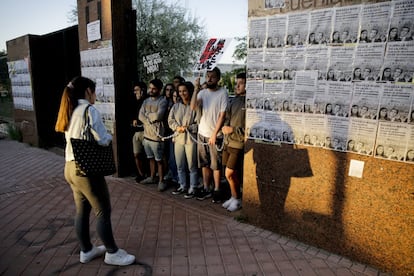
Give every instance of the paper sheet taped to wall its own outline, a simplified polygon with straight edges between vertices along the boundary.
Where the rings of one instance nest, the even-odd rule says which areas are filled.
[[[356,160],[352,160],[350,161],[349,176],[351,176],[361,178],[362,178],[364,166],[364,162],[362,161]]]

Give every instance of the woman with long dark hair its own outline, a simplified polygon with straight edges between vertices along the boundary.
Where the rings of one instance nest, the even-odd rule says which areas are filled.
[[[111,265],[117,265],[122,266],[132,264],[135,260],[135,256],[129,254],[124,250],[118,248],[113,236],[111,221],[111,208],[110,197],[106,181],[104,176],[98,176],[88,177],[78,176],[71,142],[71,138],[81,139],[85,120],[84,116],[86,108],[94,138],[100,146],[108,146],[112,140],[112,136],[109,134],[104,125],[99,112],[93,105],[96,99],[96,95],[95,91],[96,85],[92,80],[84,77],[76,77],[64,88],[57,120],[55,127],[55,131],[65,133],[66,146],[65,149],[65,161],[64,175],[73,192],[74,200],[76,208],[75,225],[75,231],[80,244],[80,263],[86,263],[105,254],[104,262]],[[98,246],[94,246],[91,242],[89,225],[90,226],[89,218],[92,209],[96,216],[96,229],[98,234],[104,245]]]

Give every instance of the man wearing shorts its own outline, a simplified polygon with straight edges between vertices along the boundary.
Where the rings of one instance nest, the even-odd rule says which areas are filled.
[[[200,78],[195,79],[195,89],[191,101],[191,109],[194,110],[201,108],[201,116],[198,131],[198,155],[199,167],[201,168],[204,188],[197,193],[196,198],[202,200],[213,196],[213,202],[217,203],[221,201],[220,192],[219,193],[222,164],[222,149],[223,138],[221,130],[225,118],[225,114],[228,104],[228,98],[227,91],[218,85],[221,75],[219,68],[215,67],[211,71],[207,71],[206,78],[207,88],[200,90]],[[214,191],[210,188],[211,180],[214,180]]]
[[[225,136],[223,155],[223,165],[226,165],[225,174],[226,178],[230,186],[231,196],[228,200],[223,203],[223,207],[232,212],[241,208],[241,195],[240,188],[242,176],[244,152],[245,128],[245,106],[246,84],[246,73],[239,73],[236,77],[235,93],[236,97],[232,100],[226,113],[225,122],[222,131]]]
[[[165,132],[164,122],[168,106],[168,103],[165,97],[161,96],[163,85],[162,81],[158,79],[154,79],[150,81],[148,90],[149,96],[143,103],[139,113],[139,120],[143,122],[144,126],[144,137],[143,144],[146,155],[149,160],[150,170],[150,176],[142,181],[143,184],[149,184],[156,183],[155,174],[156,176],[156,167],[159,179],[158,182],[158,191],[163,192],[167,187],[166,183],[162,181],[164,176],[163,169],[164,142],[162,138]]]

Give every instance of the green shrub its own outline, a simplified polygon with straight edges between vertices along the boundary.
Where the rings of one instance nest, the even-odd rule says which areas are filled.
[[[16,125],[12,124],[8,124],[7,133],[8,131],[8,137],[13,140],[16,140],[20,142],[22,141],[22,134],[20,130]]]

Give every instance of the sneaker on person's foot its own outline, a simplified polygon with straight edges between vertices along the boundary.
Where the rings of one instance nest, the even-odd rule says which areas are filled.
[[[161,192],[165,191],[167,187],[167,184],[164,182],[162,181],[158,183],[158,191]]]
[[[135,177],[135,181],[138,183],[142,182],[141,181],[145,179],[145,176],[141,175],[139,175]]]
[[[185,188],[180,186],[179,187],[171,193],[174,195],[179,195],[185,193]]]
[[[231,197],[229,199],[225,201],[222,205],[223,208],[227,209],[230,205],[231,203],[235,198]]]
[[[135,256],[127,253],[126,251],[122,249],[118,249],[118,251],[114,253],[106,253],[105,256],[104,262],[107,264],[111,265],[124,266],[129,265],[135,262]]]
[[[213,196],[212,201],[214,203],[220,203],[222,201],[221,194],[219,190],[214,190],[213,193],[212,198]]]
[[[242,205],[241,207],[241,200],[239,199],[234,199],[230,204],[228,208],[227,209],[228,211],[233,212],[238,210],[241,209]]]
[[[150,176],[151,177],[148,177],[139,183],[144,184],[154,184],[156,183],[156,179]]]
[[[192,187],[190,187],[187,192],[184,196],[184,198],[189,199],[194,198],[195,194],[195,189]]]
[[[167,174],[164,176],[163,180],[168,181],[172,179],[172,174],[170,170],[169,170]]]
[[[208,190],[205,188],[201,189],[200,189],[196,196],[197,199],[200,200],[204,200],[208,198],[212,197],[212,192]]]
[[[83,263],[87,263],[94,259],[95,258],[102,256],[106,251],[106,249],[104,245],[102,245],[97,247],[95,246],[94,245],[90,251],[85,253],[86,252],[81,251],[80,254],[80,262]]]

